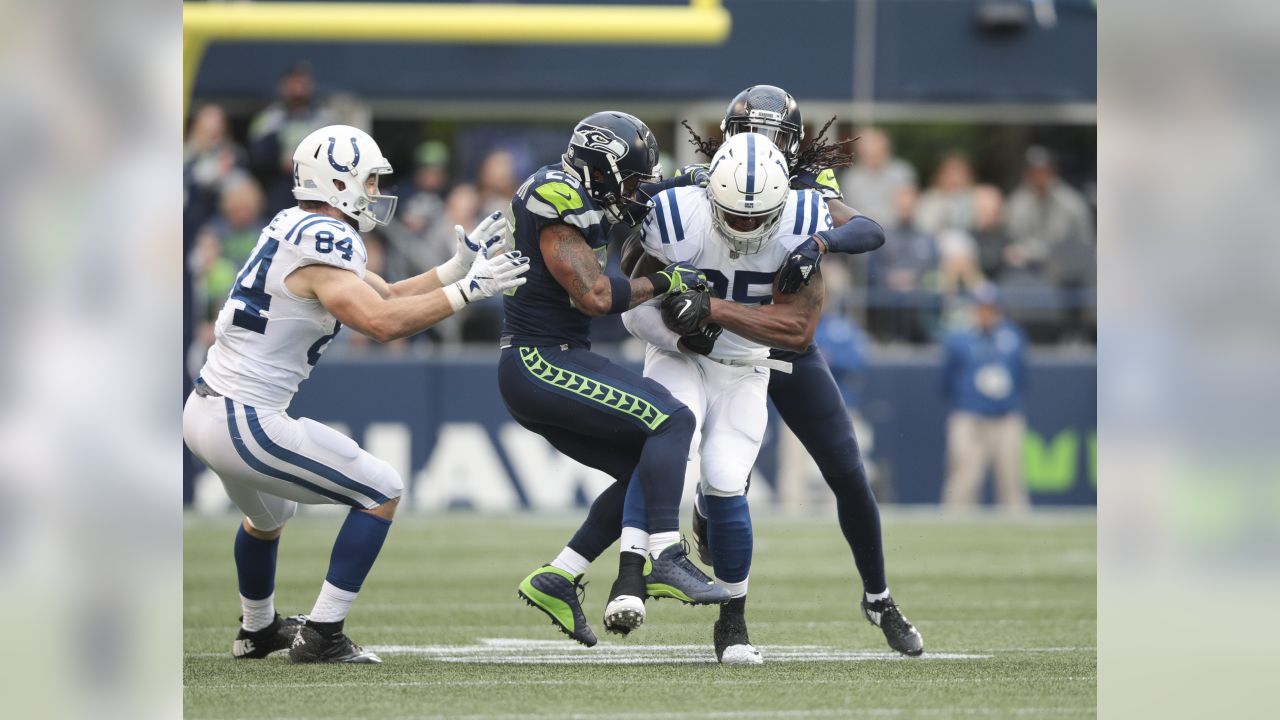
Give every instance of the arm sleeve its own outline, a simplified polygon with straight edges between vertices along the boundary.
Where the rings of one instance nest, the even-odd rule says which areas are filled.
[[[884,229],[876,222],[868,217],[859,215],[854,217],[844,225],[838,228],[823,230],[816,234],[827,244],[828,252],[834,253],[857,254],[873,251],[881,247],[885,241]]]
[[[681,187],[685,187],[693,184],[693,177],[691,173],[683,173],[656,183],[649,183],[641,185],[640,189],[645,193],[652,197],[659,193],[672,188]]]
[[[666,327],[661,318],[661,313],[656,300],[650,300],[624,313],[622,319],[625,327],[636,338],[660,348],[671,351],[678,351],[678,344],[679,336],[673,331]]]

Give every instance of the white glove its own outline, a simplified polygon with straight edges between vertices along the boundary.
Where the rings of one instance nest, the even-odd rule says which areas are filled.
[[[455,232],[458,240],[455,255],[437,267],[437,277],[444,286],[460,280],[464,277],[478,254],[490,257],[502,252],[510,245],[511,231],[503,214],[499,211],[495,211],[480,222],[470,234],[466,233],[461,225],[455,225]]]
[[[482,253],[476,253],[470,269],[462,279],[443,288],[455,312],[470,303],[491,297],[522,285],[526,282],[526,278],[520,277],[529,270],[529,258],[524,256],[518,251],[511,251],[493,258],[488,258]]]

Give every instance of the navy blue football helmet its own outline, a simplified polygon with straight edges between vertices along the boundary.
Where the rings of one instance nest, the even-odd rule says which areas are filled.
[[[767,136],[786,156],[788,167],[795,167],[804,133],[803,123],[797,102],[790,94],[780,88],[770,85],[755,85],[744,90],[734,97],[727,109],[721,125],[722,136],[726,139],[741,132],[755,132]]]
[[[657,140],[647,126],[635,116],[619,111],[604,111],[587,116],[576,125],[568,147],[562,158],[563,167],[582,181],[588,195],[603,207],[610,222],[638,226],[654,206],[653,199],[640,189],[640,185],[660,180]]]

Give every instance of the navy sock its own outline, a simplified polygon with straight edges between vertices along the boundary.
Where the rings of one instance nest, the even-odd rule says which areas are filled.
[[[712,495],[703,495],[708,523],[708,542],[713,560],[716,578],[725,582],[734,583],[745,581],[748,577],[752,558],[753,536],[748,502],[745,496],[724,497]]]
[[[648,532],[649,530],[647,510],[643,488],[637,477],[634,474],[627,488],[622,518],[622,526],[635,528]]]
[[[392,521],[352,508],[343,524],[333,546],[326,581],[339,588],[351,592],[358,592],[378,555],[391,525]]]
[[[627,493],[627,484],[615,482],[600,493],[591,505],[586,519],[568,543],[568,547],[578,553],[592,563],[598,558],[620,537],[623,518],[625,497]]]
[[[235,538],[234,553],[240,595],[252,600],[262,600],[272,595],[274,591],[274,581],[279,539],[265,540],[254,537],[247,532],[242,523]]]

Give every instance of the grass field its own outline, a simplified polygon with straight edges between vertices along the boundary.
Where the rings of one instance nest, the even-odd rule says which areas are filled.
[[[236,518],[189,517],[185,529],[184,707],[188,718],[736,718],[1083,717],[1096,715],[1095,522],[1092,514],[1057,514],[1022,520],[987,518],[944,520],[921,515],[885,513],[888,577],[895,597],[923,634],[927,653],[920,659],[898,658],[857,611],[853,562],[833,518],[758,518],[749,617],[752,639],[765,657],[763,667],[718,667],[709,638],[717,610],[650,601],[647,625],[626,641],[603,635],[599,620],[616,565],[613,550],[588,574],[587,615],[602,640],[594,649],[583,648],[560,635],[544,616],[516,599],[515,585],[529,571],[555,554],[579,518],[575,517],[408,516],[399,519],[346,625],[354,640],[381,653],[382,666],[293,666],[282,653],[260,661],[233,661],[229,653],[239,611],[231,550]],[[285,614],[310,610],[341,516],[312,516],[294,519],[282,540],[276,599]]]

